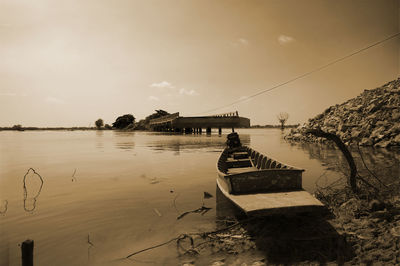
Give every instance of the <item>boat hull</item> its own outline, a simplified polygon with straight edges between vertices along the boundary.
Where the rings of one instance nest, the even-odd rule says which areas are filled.
[[[302,189],[302,173],[304,170],[295,168],[278,162],[258,153],[244,146],[241,150],[234,152],[226,148],[221,155],[217,165],[218,175],[217,180],[217,184],[223,195],[248,215],[296,214],[299,213],[319,212],[325,209],[324,205],[317,199],[308,192]],[[248,160],[243,155],[244,151],[248,152]],[[241,156],[234,156],[239,153]]]
[[[217,180],[217,185],[224,196],[228,199],[248,215],[257,216],[273,215],[277,214],[284,215],[289,215],[301,213],[320,212],[325,210],[325,206],[308,192],[304,190],[283,192],[263,193],[259,193],[243,195],[234,195],[229,193],[226,186],[224,186],[224,182],[219,178]]]

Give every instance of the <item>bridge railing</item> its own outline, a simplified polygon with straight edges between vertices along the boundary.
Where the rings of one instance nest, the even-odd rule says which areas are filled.
[[[212,117],[239,117],[238,111],[234,111],[236,112],[231,112],[220,114],[210,116]]]
[[[168,115],[157,118],[150,120],[149,125],[153,125],[160,124],[164,123],[169,122],[179,117],[179,112],[175,113]]]

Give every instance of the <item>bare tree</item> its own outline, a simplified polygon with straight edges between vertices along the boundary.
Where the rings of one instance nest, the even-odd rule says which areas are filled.
[[[278,116],[277,114],[277,117],[281,125],[281,129],[284,129],[284,126],[287,121],[289,117],[289,114],[285,112],[281,112],[281,114],[280,112]]]
[[[103,128],[104,123],[102,119],[100,117],[99,119],[95,121],[95,126],[96,124],[97,129],[101,129],[102,126]]]

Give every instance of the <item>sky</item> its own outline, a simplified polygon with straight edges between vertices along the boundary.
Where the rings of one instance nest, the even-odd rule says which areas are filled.
[[[400,37],[391,40],[313,74],[251,99],[246,97],[296,77],[383,39],[400,31],[400,0],[249,0],[85,0],[0,0],[0,126],[16,125],[45,127],[62,126],[93,126],[98,117],[110,124],[120,115],[132,114],[139,120],[159,109],[178,113],[183,116],[208,115],[236,111],[242,116],[250,118],[252,124],[278,124],[276,115],[283,111],[289,114],[288,124],[302,123],[333,105],[358,95],[365,89],[373,89],[400,76]],[[241,103],[218,109],[240,99]]]

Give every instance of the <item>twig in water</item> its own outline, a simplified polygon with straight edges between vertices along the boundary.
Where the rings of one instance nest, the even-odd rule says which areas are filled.
[[[379,183],[387,188],[389,187],[385,185],[375,174],[375,173],[372,172],[367,166],[364,160],[362,153],[360,149],[359,143],[357,143],[358,152],[362,161],[363,164],[366,169]]]
[[[204,205],[199,208],[194,210],[188,211],[185,212],[178,216],[177,219],[178,220],[191,213],[201,213],[199,214],[203,215],[212,209],[213,208],[205,207]]]
[[[208,199],[213,197],[212,194],[211,194],[207,192],[203,192],[202,202],[202,206],[204,206],[205,205],[204,200],[204,199]]]
[[[76,170],[76,167],[72,175],[72,183],[75,179],[76,182],[77,180],[75,176],[77,168]]]
[[[240,225],[251,221],[255,219],[256,219],[256,217],[252,217],[245,220],[239,222],[239,221],[229,226],[217,230],[199,233],[194,233],[182,234],[169,240],[164,242],[135,252],[130,254],[124,258],[129,258],[133,256],[149,250],[157,248],[168,244],[174,241],[176,241],[180,243],[183,239],[188,238],[191,240],[191,249],[187,250],[187,252],[193,252],[198,253],[198,251],[194,249],[203,244],[206,242],[203,242],[197,245],[194,245],[194,241],[193,236],[199,236],[203,239],[207,237],[212,238],[211,235],[217,234],[224,231],[228,230]]]
[[[90,236],[88,233],[87,242],[87,243],[91,245],[91,246],[95,246],[94,245],[90,240]]]
[[[36,202],[37,198],[40,194],[44,183],[43,179],[33,168],[29,168],[25,175],[24,174],[23,181],[24,199],[23,201],[24,205],[24,210],[28,212],[31,212],[35,210],[36,206]],[[26,182],[26,178],[28,174],[31,171],[40,178],[41,184],[39,190],[33,199],[33,203],[32,206],[34,206],[30,209],[29,210],[26,206],[27,194]]]
[[[5,204],[4,209],[5,210],[1,210],[0,213],[2,215],[3,215],[7,212],[8,208],[8,200],[4,200],[3,202],[5,203],[4,206]]]
[[[326,175],[324,174],[326,174],[328,170],[325,170],[317,179],[315,182],[315,186],[316,184],[317,188],[321,188],[320,187],[318,184],[320,179],[324,176]]]
[[[136,252],[129,254],[131,255],[126,256],[126,258],[129,258],[133,256],[146,251],[149,250],[163,246],[172,242],[179,239],[180,236],[176,237],[160,244],[147,248],[140,250]]]
[[[194,249],[194,242],[193,237],[187,234],[182,234],[180,238],[177,239],[177,249],[178,253],[180,253],[180,249],[184,251],[184,253],[182,254],[194,253],[198,254],[198,251]],[[180,242],[187,238],[189,238],[190,242],[190,248],[188,249],[184,248]]]
[[[89,243],[88,250],[88,261],[90,261],[90,249],[95,246],[94,245],[90,240],[90,236],[88,233],[87,240],[88,245]]]
[[[160,217],[162,216],[161,212],[156,208],[153,208],[154,212]]]
[[[174,198],[173,203],[173,205],[177,213],[179,213],[179,211],[176,206],[176,199],[179,197],[180,193],[178,192]]]

